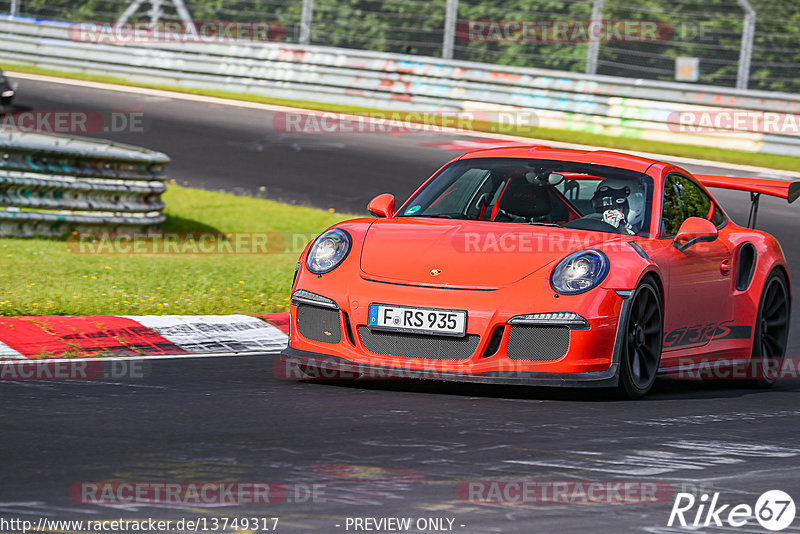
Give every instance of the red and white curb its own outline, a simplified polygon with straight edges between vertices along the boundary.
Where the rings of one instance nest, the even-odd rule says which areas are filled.
[[[62,357],[195,355],[227,353],[277,352],[286,346],[289,320],[287,313],[253,316],[244,315],[88,316],[37,316],[0,318],[0,359],[57,358]]]

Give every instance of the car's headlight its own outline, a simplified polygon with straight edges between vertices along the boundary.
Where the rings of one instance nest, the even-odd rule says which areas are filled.
[[[599,284],[607,276],[609,269],[609,260],[603,252],[593,249],[587,249],[571,254],[559,262],[551,274],[551,286],[557,292],[563,294],[579,294],[590,290]]]
[[[317,274],[323,274],[329,272],[337,267],[347,256],[351,248],[352,240],[350,236],[346,231],[339,229],[331,229],[321,234],[314,242],[308,254],[306,264],[310,272]]]

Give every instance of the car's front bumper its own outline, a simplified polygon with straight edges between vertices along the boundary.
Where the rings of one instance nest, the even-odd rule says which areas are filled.
[[[511,287],[494,291],[455,291],[384,284],[358,279],[347,287],[323,285],[321,280],[312,279],[298,287],[331,300],[328,312],[334,335],[330,338],[312,339],[302,333],[302,324],[298,324],[298,305],[291,306],[292,328],[288,347],[283,353],[276,374],[295,379],[312,378],[399,378],[558,386],[585,386],[608,387],[616,385],[618,365],[623,344],[620,338],[627,312],[629,292],[599,288],[586,294],[568,297],[555,295],[544,279],[525,288],[525,298],[520,299],[520,288]],[[450,358],[445,348],[436,354],[410,357],[375,350],[364,341],[371,334],[367,327],[369,304],[373,302],[386,302],[398,305],[414,305],[432,308],[467,309],[469,314],[467,334],[479,339],[467,357]],[[544,360],[512,358],[509,351],[513,326],[508,323],[514,316],[533,312],[575,312],[587,320],[588,328],[570,328],[568,346],[563,356]],[[493,334],[500,327],[503,333],[499,345],[490,347]]]
[[[584,387],[615,387],[618,381],[617,370],[618,363],[614,363],[607,369],[603,371],[579,373],[550,373],[519,371],[456,372],[433,369],[426,370],[365,364],[352,362],[340,357],[298,350],[289,347],[282,352],[275,369],[276,374],[286,379],[303,380],[432,380],[494,384],[537,386]]]

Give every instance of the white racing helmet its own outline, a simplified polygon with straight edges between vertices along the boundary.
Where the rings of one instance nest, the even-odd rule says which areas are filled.
[[[601,213],[610,209],[618,209],[623,213],[625,220],[634,232],[638,232],[644,219],[646,206],[644,186],[636,180],[619,178],[609,178],[604,180],[598,185],[592,198],[592,204],[596,212]]]

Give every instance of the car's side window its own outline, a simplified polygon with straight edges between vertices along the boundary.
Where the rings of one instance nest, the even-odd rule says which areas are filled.
[[[726,222],[726,218],[722,211],[718,208],[716,204],[712,201],[711,209],[712,209],[710,220],[713,224],[719,228]]]
[[[677,174],[670,174],[665,178],[661,224],[661,236],[667,238],[674,237],[683,222],[690,217],[699,217],[709,220],[718,227],[726,221],[724,215],[708,195],[695,183],[687,177]]]

